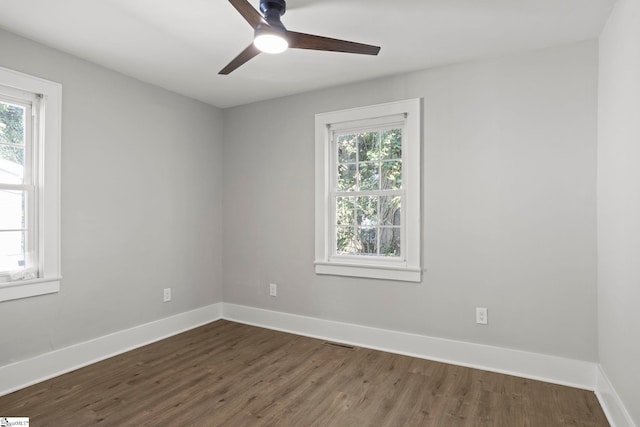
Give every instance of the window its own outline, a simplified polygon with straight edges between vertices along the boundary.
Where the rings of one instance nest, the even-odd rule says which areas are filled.
[[[420,146],[420,99],[404,101],[320,114],[316,115],[316,256],[315,267],[316,273],[408,281],[421,281],[421,268],[420,167],[421,163]]]
[[[59,246],[59,157],[61,85],[0,67],[0,301],[4,301],[55,292],[59,291],[60,271]]]

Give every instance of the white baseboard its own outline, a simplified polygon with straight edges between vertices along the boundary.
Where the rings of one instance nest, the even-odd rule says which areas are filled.
[[[114,333],[47,353],[31,358],[0,367],[0,396],[57,376],[142,346],[211,322],[221,318],[222,310],[222,302],[190,311]]]
[[[228,320],[320,339],[340,342],[358,346],[479,369],[595,391],[596,377],[596,363],[504,348],[381,329],[267,310],[233,304],[223,303],[223,318]]]
[[[600,364],[597,368],[596,391],[596,395],[611,425],[611,427],[636,427],[636,426],[622,401],[615,390]]]

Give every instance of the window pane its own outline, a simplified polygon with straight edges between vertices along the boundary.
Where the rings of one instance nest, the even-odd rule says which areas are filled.
[[[355,235],[353,226],[349,227],[343,226],[337,226],[336,251],[337,254],[353,254],[355,251]]]
[[[391,225],[400,226],[401,222],[401,196],[395,196],[393,197],[381,197],[380,203],[381,207],[380,213],[381,217],[381,225]]]
[[[350,225],[353,227],[354,223],[355,209],[355,197],[336,197],[336,225]]]
[[[402,159],[402,133],[401,129],[393,129],[381,132],[381,159]]]
[[[373,226],[377,225],[378,221],[378,196],[363,196],[357,198],[358,207],[357,212],[357,224],[364,226]]]
[[[25,204],[26,192],[20,191],[0,190],[0,230],[22,229],[25,228]]]
[[[370,227],[359,227],[357,231],[356,241],[357,247],[356,246],[357,254],[366,255],[377,255],[376,228]]]
[[[24,181],[24,148],[21,146],[12,146],[0,144],[0,182],[10,184],[22,184]]]
[[[400,245],[401,237],[400,239],[401,232],[399,227],[380,227],[380,256],[391,256],[400,257]]]
[[[402,188],[402,165],[401,161],[390,161],[382,163],[382,181],[381,185],[383,190],[397,190]]]
[[[337,139],[338,155],[338,163],[356,162],[356,135],[350,134],[352,135],[338,135]]]
[[[338,167],[338,176],[337,191],[354,191],[356,188],[356,180],[357,168],[355,164],[339,164]]]
[[[22,107],[0,102],[0,143],[3,143],[15,145],[24,145],[25,127],[25,109]]]
[[[359,163],[360,183],[359,188],[361,191],[372,190],[379,190],[379,164],[375,163]]]
[[[0,271],[10,271],[24,268],[25,264],[25,242],[26,232],[22,231],[2,232],[0,230]]]
[[[25,126],[25,108],[1,102],[0,103],[0,183],[19,184],[23,183],[24,171],[24,148]]]
[[[358,135],[358,161],[362,162],[365,161],[378,160],[379,158],[380,143],[379,142],[379,132],[366,132]]]

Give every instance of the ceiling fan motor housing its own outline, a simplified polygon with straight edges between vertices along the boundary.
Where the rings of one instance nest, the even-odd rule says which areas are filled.
[[[260,10],[267,22],[271,25],[282,26],[280,19],[281,16],[285,14],[286,10],[286,0],[260,0]]]

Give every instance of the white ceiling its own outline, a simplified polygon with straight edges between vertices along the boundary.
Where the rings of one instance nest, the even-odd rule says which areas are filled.
[[[288,0],[283,23],[291,30],[381,46],[379,57],[292,49],[280,55],[261,54],[226,77],[216,73],[252,42],[253,30],[227,0],[0,0],[0,27],[7,30],[148,82],[219,107],[228,107],[339,84],[432,67],[444,64],[573,42],[597,37],[616,0]],[[260,0],[250,0],[257,9]]]

